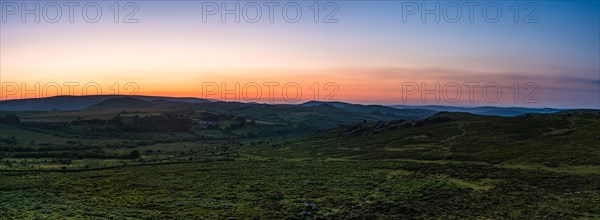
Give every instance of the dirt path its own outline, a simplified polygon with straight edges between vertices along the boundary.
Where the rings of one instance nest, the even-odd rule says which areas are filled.
[[[439,142],[442,143],[442,148],[446,153],[446,155],[450,155],[452,154],[451,150],[452,144],[450,144],[452,141],[456,139],[464,136],[467,132],[463,127],[464,124],[459,122],[457,127],[461,132],[460,134],[449,137]]]

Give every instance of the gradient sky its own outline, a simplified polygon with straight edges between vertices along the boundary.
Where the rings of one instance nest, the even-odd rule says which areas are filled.
[[[208,82],[225,83],[232,89],[237,81],[242,86],[250,83],[280,82],[274,93],[276,102],[284,102],[282,87],[289,82],[296,82],[302,89],[301,102],[313,99],[312,85],[316,82],[320,85],[319,99],[324,99],[333,87],[323,88],[326,83],[335,82],[340,89],[331,99],[361,103],[396,104],[434,104],[468,106],[480,105],[579,108],[600,108],[600,3],[596,1],[537,1],[536,23],[523,23],[534,7],[525,8],[527,2],[519,2],[519,22],[515,23],[511,6],[514,2],[498,1],[502,12],[499,22],[493,23],[484,20],[482,9],[487,2],[480,2],[474,11],[474,22],[470,23],[466,6],[461,7],[462,15],[458,22],[452,24],[441,18],[437,24],[433,15],[427,15],[425,23],[421,22],[421,14],[411,15],[403,22],[403,4],[413,3],[409,1],[336,1],[340,11],[334,16],[339,23],[313,23],[313,12],[308,8],[316,1],[298,1],[302,8],[301,20],[296,23],[286,22],[282,16],[282,4],[275,8],[274,23],[269,23],[267,7],[262,7],[262,18],[256,23],[248,23],[243,18],[237,24],[231,14],[223,24],[218,13],[203,23],[202,1],[138,1],[139,11],[134,17],[139,23],[114,23],[110,7],[115,1],[101,1],[102,17],[97,23],[85,22],[81,13],[82,4],[75,10],[74,23],[69,23],[67,7],[62,7],[62,17],[57,23],[35,22],[31,14],[23,24],[19,14],[7,15],[6,1],[2,0],[2,16],[7,18],[6,23],[0,23],[0,78],[2,89],[1,99],[19,98],[21,93],[14,94],[5,85],[24,83],[32,89],[37,81],[42,86],[52,83],[80,82],[74,93],[81,94],[83,85],[93,82],[100,84],[104,94],[114,93],[110,86],[118,82],[121,88],[127,82],[135,82],[139,87],[137,94],[204,97],[202,84]],[[430,91],[438,81],[441,86],[478,82],[481,86],[475,89],[474,102],[469,101],[467,87],[462,87],[462,95],[456,103],[447,102],[443,97],[456,98],[456,89],[450,87],[438,103],[431,94],[424,103],[419,92],[412,94],[403,85],[414,83],[420,87],[423,82]],[[492,82],[502,86],[502,97],[496,102],[483,100],[481,87]],[[417,2],[421,11],[423,5],[434,9],[436,1]],[[518,101],[514,101],[514,82],[521,86]],[[38,96],[57,95],[56,90],[50,89],[45,93],[39,88]],[[263,87],[260,102],[268,102],[267,87]],[[330,11],[322,8],[326,2],[320,2],[321,21]],[[533,94],[533,87],[522,88],[531,81],[540,89]],[[248,98],[256,97],[254,88],[250,88]],[[448,8],[449,18],[456,15],[453,8]],[[36,1],[26,1],[26,6],[33,8]],[[236,1],[226,1],[227,6],[233,8]],[[438,1],[441,8],[452,2]],[[130,11],[121,10],[121,19]],[[493,99],[495,90],[487,90]],[[239,1],[243,7],[249,1]],[[488,10],[488,15],[494,16],[494,11]],[[120,88],[123,95],[130,92]],[[221,98],[218,94],[207,98]],[[464,1],[453,1],[462,6]],[[530,93],[529,102],[523,101]]]

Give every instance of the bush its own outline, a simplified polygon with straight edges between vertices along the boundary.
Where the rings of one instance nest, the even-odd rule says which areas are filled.
[[[133,159],[137,159],[141,157],[141,155],[138,150],[134,150],[129,154],[129,158]]]
[[[3,117],[0,117],[0,123],[4,123],[8,124],[17,125],[21,124],[21,121],[19,117],[14,114],[8,114]]]

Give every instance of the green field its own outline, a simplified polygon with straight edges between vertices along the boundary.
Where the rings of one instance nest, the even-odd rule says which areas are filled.
[[[345,122],[329,108],[308,115],[303,108],[296,114],[277,116],[244,109],[217,111],[213,108],[192,109],[87,110],[66,112],[1,112],[0,118],[0,219],[103,219],[107,218],[186,219],[405,219],[409,218],[480,219],[600,219],[600,135],[600,117],[597,113],[532,115],[512,117],[481,116],[462,113],[441,113],[422,119],[385,121],[357,120],[361,114]]]

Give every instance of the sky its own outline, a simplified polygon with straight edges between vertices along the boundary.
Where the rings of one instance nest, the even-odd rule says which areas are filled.
[[[2,1],[0,31],[0,99],[30,98],[59,95],[128,94],[210,98],[231,101],[298,103],[311,100],[380,104],[549,107],[566,108],[600,108],[600,1],[484,1],[297,1],[293,2],[243,1],[138,1],[129,4],[125,1],[90,1],[71,6],[62,1]]]

